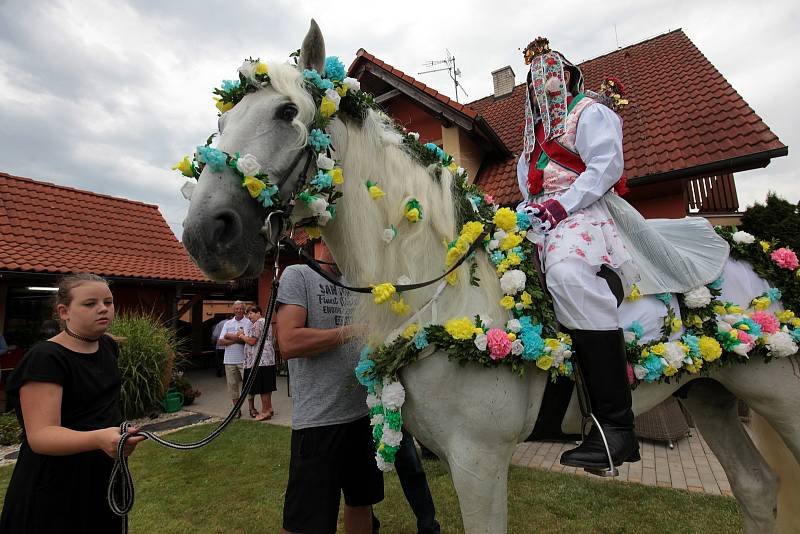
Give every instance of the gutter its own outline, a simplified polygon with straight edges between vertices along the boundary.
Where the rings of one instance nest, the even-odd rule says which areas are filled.
[[[782,157],[788,155],[788,146],[766,151],[728,159],[698,166],[631,178],[627,182],[630,187],[636,187],[665,181],[726,173],[732,173],[766,167],[773,158]]]

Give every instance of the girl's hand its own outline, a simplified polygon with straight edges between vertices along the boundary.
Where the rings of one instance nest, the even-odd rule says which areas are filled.
[[[109,456],[113,458],[117,458],[117,448],[121,435],[118,427],[111,427],[95,431],[97,439],[98,449],[104,452]],[[131,454],[138,443],[146,438],[143,436],[132,436],[127,439],[125,446],[124,453],[126,457]],[[128,433],[134,433],[138,432],[138,428],[129,428]]]

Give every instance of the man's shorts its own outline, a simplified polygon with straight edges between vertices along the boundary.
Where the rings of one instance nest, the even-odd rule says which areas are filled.
[[[327,534],[336,532],[340,495],[344,494],[345,504],[351,506],[372,505],[384,500],[383,475],[376,465],[374,444],[368,416],[349,423],[293,430],[291,440],[291,455],[288,484],[285,497],[283,516],[283,528],[292,533],[313,534]]]

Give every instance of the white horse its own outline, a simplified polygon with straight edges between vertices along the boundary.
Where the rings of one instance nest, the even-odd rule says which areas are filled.
[[[336,218],[323,229],[323,236],[348,280],[360,286],[395,280],[404,275],[418,282],[441,275],[445,249],[441,243],[451,241],[458,230],[451,174],[444,169],[437,181],[406,152],[384,115],[371,111],[363,121],[336,118],[328,129],[345,177]],[[446,353],[436,352],[400,371],[408,397],[402,411],[406,424],[418,438],[448,464],[459,500],[466,533],[507,532],[507,471],[514,448],[532,431],[548,376],[532,366],[522,378],[503,366],[488,368],[451,362]],[[737,416],[736,398],[742,399],[774,426],[796,458],[800,460],[800,364],[796,355],[766,363],[761,361],[715,369],[709,377],[693,379],[684,403],[725,471],[744,515],[745,533],[773,532],[775,522],[777,479],[749,439]],[[275,181],[282,180],[281,193],[287,199],[295,187],[302,164],[295,159],[306,138],[316,107],[304,85],[301,69],[312,68],[321,73],[325,54],[321,32],[314,22],[303,43],[299,67],[269,63],[270,84],[248,95],[221,118],[218,148],[229,153],[253,154]],[[249,197],[238,177],[229,171],[213,172],[207,165],[193,194],[189,213],[184,223],[184,243],[195,261],[211,278],[223,280],[256,276],[262,271],[269,244],[262,231],[266,211]],[[463,316],[488,315],[500,320],[508,313],[497,305],[502,296],[494,269],[484,255],[479,253],[477,274],[481,281],[480,289],[470,285],[466,266],[459,267],[459,285],[445,290],[438,300],[438,318],[427,312],[421,319],[423,324]],[[728,262],[723,299],[746,304],[769,287],[744,263]],[[671,395],[688,380],[640,385],[633,393],[634,412],[644,413]],[[388,336],[404,319],[372,304],[364,318],[375,335]],[[413,226],[403,219],[403,204],[413,196],[423,205],[423,220]],[[659,321],[643,298],[639,307],[621,312],[642,322]],[[403,294],[414,310],[431,298],[433,287]],[[578,432],[580,418],[574,398],[563,427],[566,432]],[[373,201],[364,183],[368,180],[379,182],[387,197]],[[382,230],[393,224],[400,230],[389,245],[381,239]],[[296,220],[309,215],[300,205],[293,214]]]

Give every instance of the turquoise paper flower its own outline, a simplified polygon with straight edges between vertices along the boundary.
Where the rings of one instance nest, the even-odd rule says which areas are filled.
[[[205,163],[215,172],[221,172],[225,169],[227,160],[227,155],[218,149],[207,146],[197,146],[197,157],[198,161]]]
[[[324,71],[325,77],[335,81],[342,81],[345,76],[345,65],[335,56],[330,56],[326,58]]]
[[[316,128],[312,129],[308,137],[308,141],[317,153],[327,148],[330,144],[330,135],[326,134],[322,131]]]

